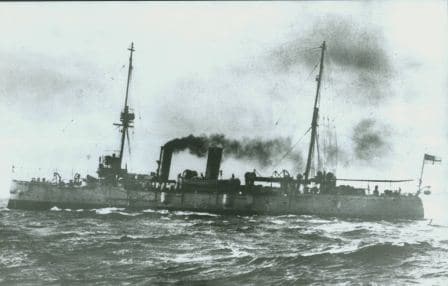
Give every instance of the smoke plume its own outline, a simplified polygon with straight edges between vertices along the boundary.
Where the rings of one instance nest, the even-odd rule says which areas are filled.
[[[365,119],[360,122],[354,127],[353,132],[352,139],[355,145],[354,148],[354,153],[357,159],[365,161],[368,161],[381,156],[385,154],[388,150],[389,144],[387,138],[389,134],[389,129],[385,126],[380,126],[375,120],[371,119]]]
[[[263,168],[275,165],[285,157],[285,160],[291,161],[298,169],[302,167],[303,163],[301,154],[296,151],[292,151],[293,147],[290,138],[279,138],[263,140],[258,138],[254,139],[244,138],[240,140],[226,138],[224,134],[213,134],[208,136],[204,135],[198,136],[190,135],[186,137],[174,139],[165,144],[165,148],[169,148],[175,153],[187,150],[192,154],[201,157],[205,156],[209,147],[214,146],[223,148],[224,159],[231,157],[238,159],[257,162]]]
[[[352,99],[361,104],[378,104],[390,91],[390,84],[394,70],[388,53],[384,48],[384,38],[381,30],[370,27],[363,27],[362,23],[358,23],[333,17],[328,17],[323,21],[314,23],[308,33],[301,33],[288,42],[272,51],[271,56],[274,65],[279,72],[288,73],[298,67],[304,66],[310,69],[315,66],[319,58],[319,50],[317,46],[325,39],[327,45],[326,58],[326,64],[327,68],[324,74],[337,73],[340,80],[342,74],[350,80],[349,84],[345,83],[343,94],[352,95]]]

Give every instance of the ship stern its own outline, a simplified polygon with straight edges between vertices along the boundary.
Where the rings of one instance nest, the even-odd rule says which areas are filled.
[[[10,193],[8,202],[7,207],[8,208],[15,208],[16,206],[16,202],[18,198],[21,191],[21,187],[18,181],[14,180],[13,179],[10,186],[9,193]]]
[[[8,201],[7,208],[12,209],[23,208],[23,205],[25,201],[26,203],[26,198],[24,198],[28,192],[30,188],[30,183],[25,181],[12,180],[9,193],[10,193],[10,196]]]

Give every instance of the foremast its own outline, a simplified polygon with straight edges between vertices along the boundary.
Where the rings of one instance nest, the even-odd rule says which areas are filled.
[[[128,140],[128,144],[130,144],[128,129],[133,127],[133,122],[135,117],[134,113],[130,112],[128,104],[129,87],[133,68],[132,62],[133,58],[134,47],[134,43],[132,41],[131,46],[128,50],[130,51],[128,73],[126,89],[125,99],[123,111],[121,112],[120,119],[121,123],[114,123],[114,125],[122,127],[120,131],[122,133],[121,138],[120,150],[119,157],[119,165],[120,169],[122,168],[123,154],[126,136]]]
[[[324,41],[320,47],[321,49],[321,56],[320,60],[319,73],[316,79],[317,83],[317,87],[316,92],[313,111],[311,127],[311,136],[308,154],[304,178],[305,183],[308,183],[309,178],[312,159],[313,158],[314,148],[316,144],[316,138],[318,123],[319,105],[319,101],[321,82],[323,71],[324,58],[326,47],[326,42]]]
[[[134,45],[135,44],[131,43],[131,47],[128,49],[130,52],[128,72],[124,106],[123,110],[120,115],[120,123],[114,123],[114,125],[120,127],[121,136],[119,156],[117,157],[115,153],[112,154],[112,156],[108,155],[101,158],[100,156],[98,171],[97,172],[99,177],[107,181],[112,183],[116,183],[119,178],[123,178],[127,173],[127,167],[122,168],[123,160],[123,156],[126,137],[128,141],[128,147],[130,147],[128,128],[134,128],[133,124],[135,117],[134,113],[130,109],[128,105],[129,92],[129,88],[132,74],[133,67],[132,63],[133,59]]]

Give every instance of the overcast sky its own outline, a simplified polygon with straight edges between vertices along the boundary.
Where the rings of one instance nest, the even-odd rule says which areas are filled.
[[[1,197],[6,197],[11,177],[51,176],[55,169],[67,179],[75,172],[95,174],[98,156],[118,149],[119,133],[112,123],[117,122],[123,104],[130,42],[135,42],[134,71],[129,103],[136,113],[135,131],[131,132],[131,157],[126,160],[130,169],[137,172],[155,171],[160,146],[172,138],[190,135],[221,133],[230,138],[268,138],[289,137],[295,143],[309,127],[315,90],[315,65],[319,60],[319,46],[325,39],[328,47],[325,63],[320,115],[329,117],[335,125],[340,151],[339,177],[417,178],[423,152],[439,155],[448,163],[447,78],[447,1],[401,1],[338,2],[305,1],[291,2],[97,3],[0,3],[0,115],[3,123],[1,146]],[[224,174],[257,168],[270,175],[270,168],[230,159],[223,164]],[[205,162],[188,154],[180,154],[173,159],[175,171],[189,167],[204,168]],[[428,184],[443,187],[446,166],[428,166]],[[305,138],[296,147],[304,156],[309,139]],[[11,165],[16,166],[16,173],[11,173]],[[285,162],[285,168],[292,168],[291,163]]]

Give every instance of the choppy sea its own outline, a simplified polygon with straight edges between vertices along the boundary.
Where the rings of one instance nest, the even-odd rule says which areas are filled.
[[[402,285],[407,284],[448,285],[448,225],[434,223],[430,220],[414,221],[370,221],[290,215],[276,216],[226,216],[207,213],[155,210],[131,211],[113,208],[72,210],[55,208],[45,211],[8,210],[5,201],[0,201],[0,285],[7,285],[253,285],[304,285],[313,284]]]

